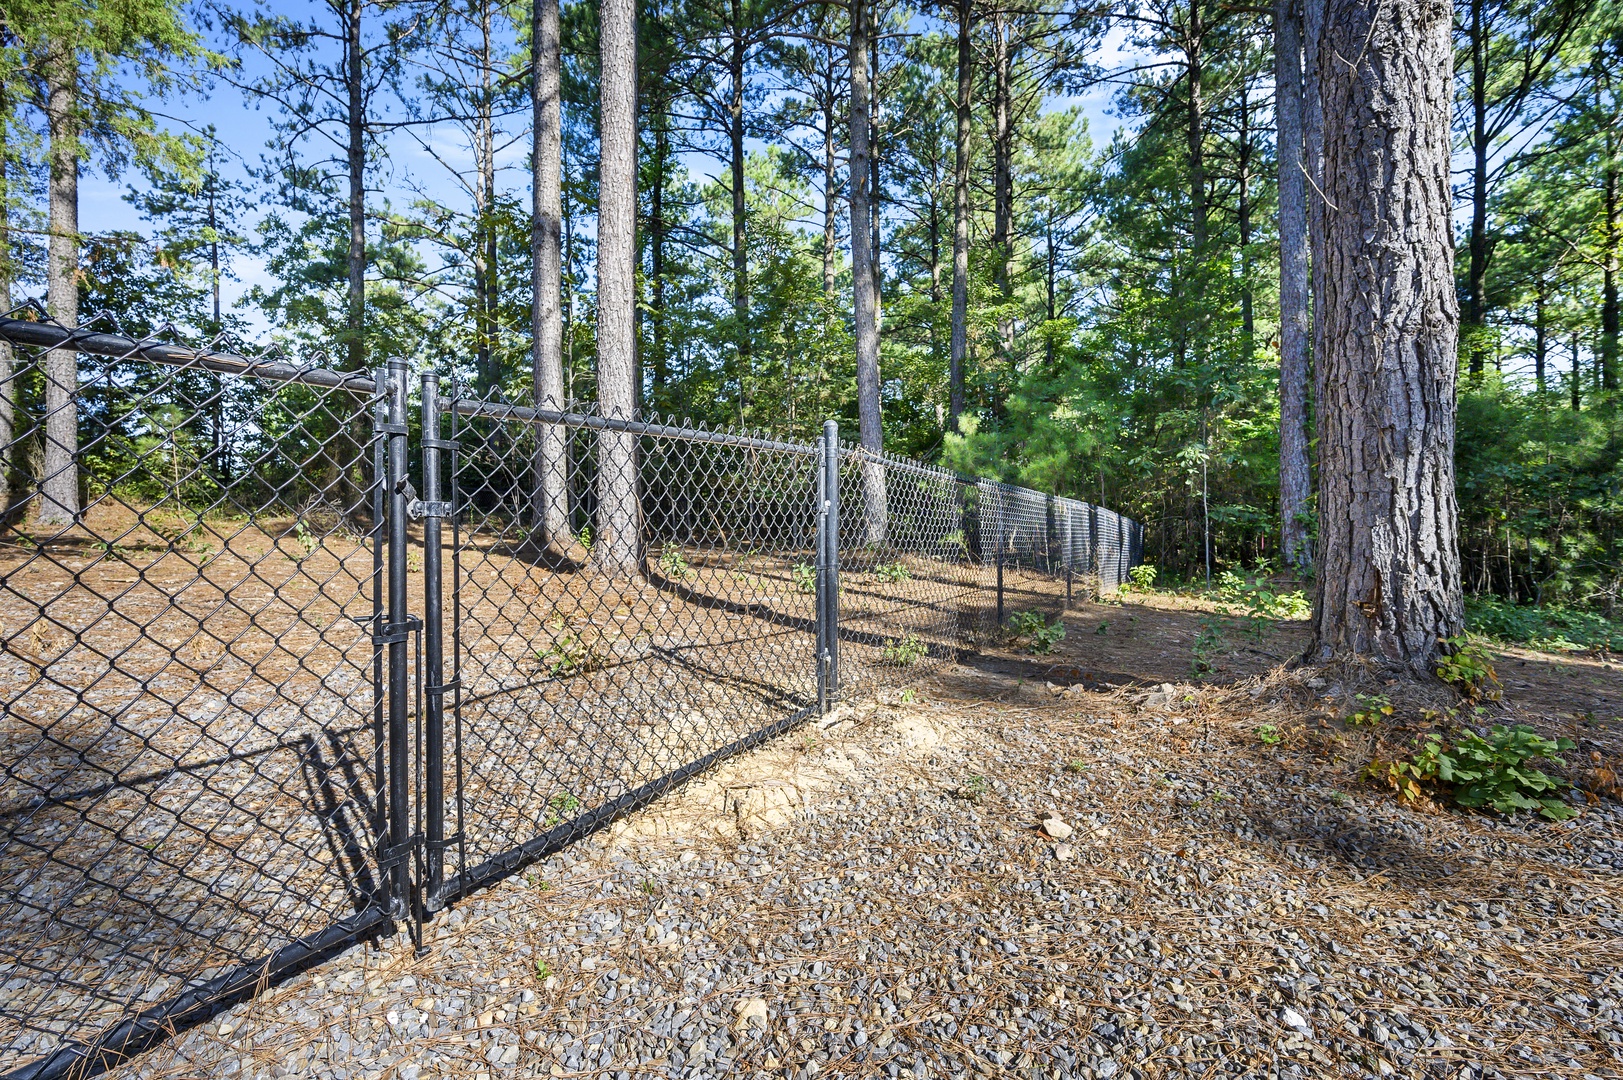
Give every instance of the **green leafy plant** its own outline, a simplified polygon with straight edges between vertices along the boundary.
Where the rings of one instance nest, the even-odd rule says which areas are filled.
[[[794,564],[791,571],[792,580],[799,591],[806,593],[815,593],[817,583],[817,572],[815,566],[809,562],[799,561]]]
[[[561,791],[553,794],[548,800],[545,827],[549,828],[555,826],[575,813],[581,806],[580,800],[572,793],[565,791]]]
[[[1038,655],[1050,654],[1058,642],[1064,639],[1066,632],[1063,622],[1056,619],[1051,625],[1039,611],[1021,611],[1011,616],[1008,625],[1008,634],[1012,640],[1023,643],[1028,652]]]
[[[883,662],[899,666],[910,666],[927,655],[927,648],[916,635],[908,634],[881,648],[881,658]]]
[[[979,802],[989,793],[990,789],[988,782],[983,776],[972,774],[958,790],[959,797],[973,802]]]
[[[1417,740],[1417,751],[1409,760],[1373,761],[1364,769],[1365,778],[1392,786],[1405,803],[1419,800],[1428,785],[1451,795],[1455,804],[1472,809],[1487,808],[1509,816],[1526,809],[1555,822],[1574,817],[1578,811],[1555,794],[1570,785],[1527,763],[1536,759],[1565,764],[1556,754],[1575,747],[1569,738],[1546,739],[1526,725],[1493,725],[1486,737],[1467,730],[1452,747],[1446,747],[1442,736],[1432,732]]]
[[[1487,652],[1479,646],[1470,643],[1464,635],[1441,640],[1446,653],[1437,660],[1436,673],[1443,681],[1452,685],[1468,700],[1486,699],[1497,700],[1501,693],[1498,677]]]
[[[1260,724],[1253,730],[1259,741],[1266,746],[1278,745],[1282,740],[1282,736],[1274,724]]]
[[[1471,808],[1488,807],[1506,816],[1521,810],[1536,811],[1550,820],[1562,821],[1578,813],[1570,804],[1549,794],[1567,788],[1567,783],[1527,764],[1529,760],[1540,759],[1565,764],[1556,754],[1576,747],[1570,738],[1545,739],[1527,725],[1494,725],[1486,738],[1469,731],[1452,750],[1442,755],[1438,779],[1455,786],[1454,799],[1459,805]]]
[[[886,564],[878,564],[873,568],[872,573],[879,581],[887,583],[895,583],[908,580],[912,577],[911,572],[904,563],[897,561]]]
[[[1220,600],[1231,603],[1241,600],[1248,589],[1247,584],[1243,576],[1231,570],[1224,570],[1218,574],[1215,591]]]
[[[900,701],[905,704],[910,704],[914,703],[918,700],[915,690],[911,687],[902,689],[900,697]]]
[[[1191,673],[1193,677],[1200,678],[1213,672],[1212,657],[1222,648],[1223,642],[1222,628],[1217,622],[1210,620],[1202,622],[1200,631],[1192,647]]]
[[[1368,695],[1360,693],[1355,696],[1360,706],[1347,717],[1347,723],[1355,727],[1374,726],[1393,715],[1394,709],[1386,695]]]
[[[582,527],[580,531],[576,534],[576,541],[582,547],[588,549],[592,547],[594,536],[591,525],[587,524]]]
[[[1157,568],[1147,563],[1132,567],[1128,572],[1128,582],[1126,587],[1132,591],[1147,592],[1153,591],[1154,584],[1157,576]]]
[[[574,630],[562,630],[545,650],[538,651],[537,658],[552,677],[565,678],[587,673],[601,667],[604,659]]]
[[[658,562],[659,569],[666,578],[673,581],[684,581],[693,575],[693,571],[679,548],[667,547],[662,550]]]
[[[535,963],[536,974],[538,979],[544,981],[550,977],[552,973],[549,966],[545,960],[537,959]]]
[[[1401,801],[1412,803],[1420,799],[1424,793],[1422,785],[1436,782],[1441,765],[1440,761],[1443,750],[1441,737],[1434,733],[1417,740],[1418,750],[1411,759],[1374,760],[1365,767],[1362,774],[1366,779],[1389,786],[1396,791]]]
[[[1066,772],[1074,775],[1083,773],[1089,769],[1089,765],[1082,759],[1078,758],[1074,758],[1067,762],[1065,769]]]
[[[310,529],[308,524],[301,518],[295,523],[294,530],[295,539],[304,550],[307,555],[312,553],[320,544],[320,540]]]

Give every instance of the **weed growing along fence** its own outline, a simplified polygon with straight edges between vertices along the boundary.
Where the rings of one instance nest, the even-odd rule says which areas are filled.
[[[0,630],[5,780],[0,816],[0,1068],[7,1077],[63,1077],[103,1068],[274,977],[361,936],[410,931],[460,896],[615,819],[718,761],[818,715],[842,697],[904,682],[974,646],[1010,612],[1058,612],[1075,589],[1115,589],[1139,555],[1139,528],[1109,511],[841,444],[832,425],[817,444],[521,405],[469,395],[396,364],[372,374],[342,373],[274,354],[199,349],[54,326],[36,308],[0,321]]]

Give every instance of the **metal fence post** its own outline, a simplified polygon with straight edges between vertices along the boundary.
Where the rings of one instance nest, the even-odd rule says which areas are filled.
[[[996,616],[998,629],[1003,628],[1005,617],[1004,572],[1005,547],[1007,542],[1005,536],[1006,516],[1006,493],[1002,485],[999,485],[996,530],[997,553],[996,558]]]
[[[824,526],[819,558],[823,571],[820,577],[821,587],[820,626],[822,630],[822,645],[821,660],[825,669],[826,695],[833,696],[839,693],[838,661],[840,500],[839,495],[839,446],[837,422],[831,419],[825,422],[823,437],[823,510]]]
[[[425,822],[425,908],[430,911],[439,910],[444,881],[445,816],[444,783],[444,692],[442,548],[442,521],[452,508],[441,503],[440,485],[441,459],[439,380],[437,374],[423,373],[421,387],[422,471],[423,491],[420,511],[424,524],[423,575],[424,579],[425,727],[423,739]]]
[[[406,363],[394,358],[388,364],[387,478],[388,484],[387,619],[382,639],[388,648],[388,841],[379,863],[385,874],[392,916],[406,919],[411,912],[409,865],[411,842],[410,794],[411,768],[409,721],[410,686],[406,562],[408,492]]]
[[[1062,542],[1066,588],[1066,602],[1068,607],[1073,599],[1073,574],[1072,570],[1073,558],[1073,522],[1071,506],[1067,503],[1062,507],[1064,515],[1064,538]]]

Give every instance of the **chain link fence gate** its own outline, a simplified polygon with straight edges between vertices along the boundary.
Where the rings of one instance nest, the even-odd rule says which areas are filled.
[[[407,791],[399,752],[407,702],[395,692],[407,659],[399,585],[385,479],[405,461],[404,384],[280,356],[196,349],[53,325],[36,307],[0,319],[0,673],[5,783],[0,808],[0,1068],[11,1078],[91,1075],[275,976],[407,914],[408,882],[389,823]]]
[[[6,1078],[88,1075],[356,937],[411,928],[457,898],[634,810],[707,767],[825,712],[839,699],[912,680],[995,635],[1010,609],[1059,614],[1077,588],[1113,590],[1142,552],[1139,525],[1104,509],[841,444],[832,421],[817,442],[601,416],[588,406],[544,410],[408,377],[402,362],[366,376],[268,355],[194,349],[54,326],[36,309],[0,321],[0,442],[6,479],[0,522],[0,637],[6,734],[0,842],[0,1067]],[[64,468],[80,487],[78,514],[56,511]]]

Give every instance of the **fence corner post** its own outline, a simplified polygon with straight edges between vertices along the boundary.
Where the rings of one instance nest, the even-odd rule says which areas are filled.
[[[818,593],[819,708],[826,713],[828,699],[838,694],[840,685],[838,663],[840,498],[839,493],[839,439],[837,421],[830,419],[825,421],[821,456],[822,473],[819,483],[822,500],[819,508]]]

